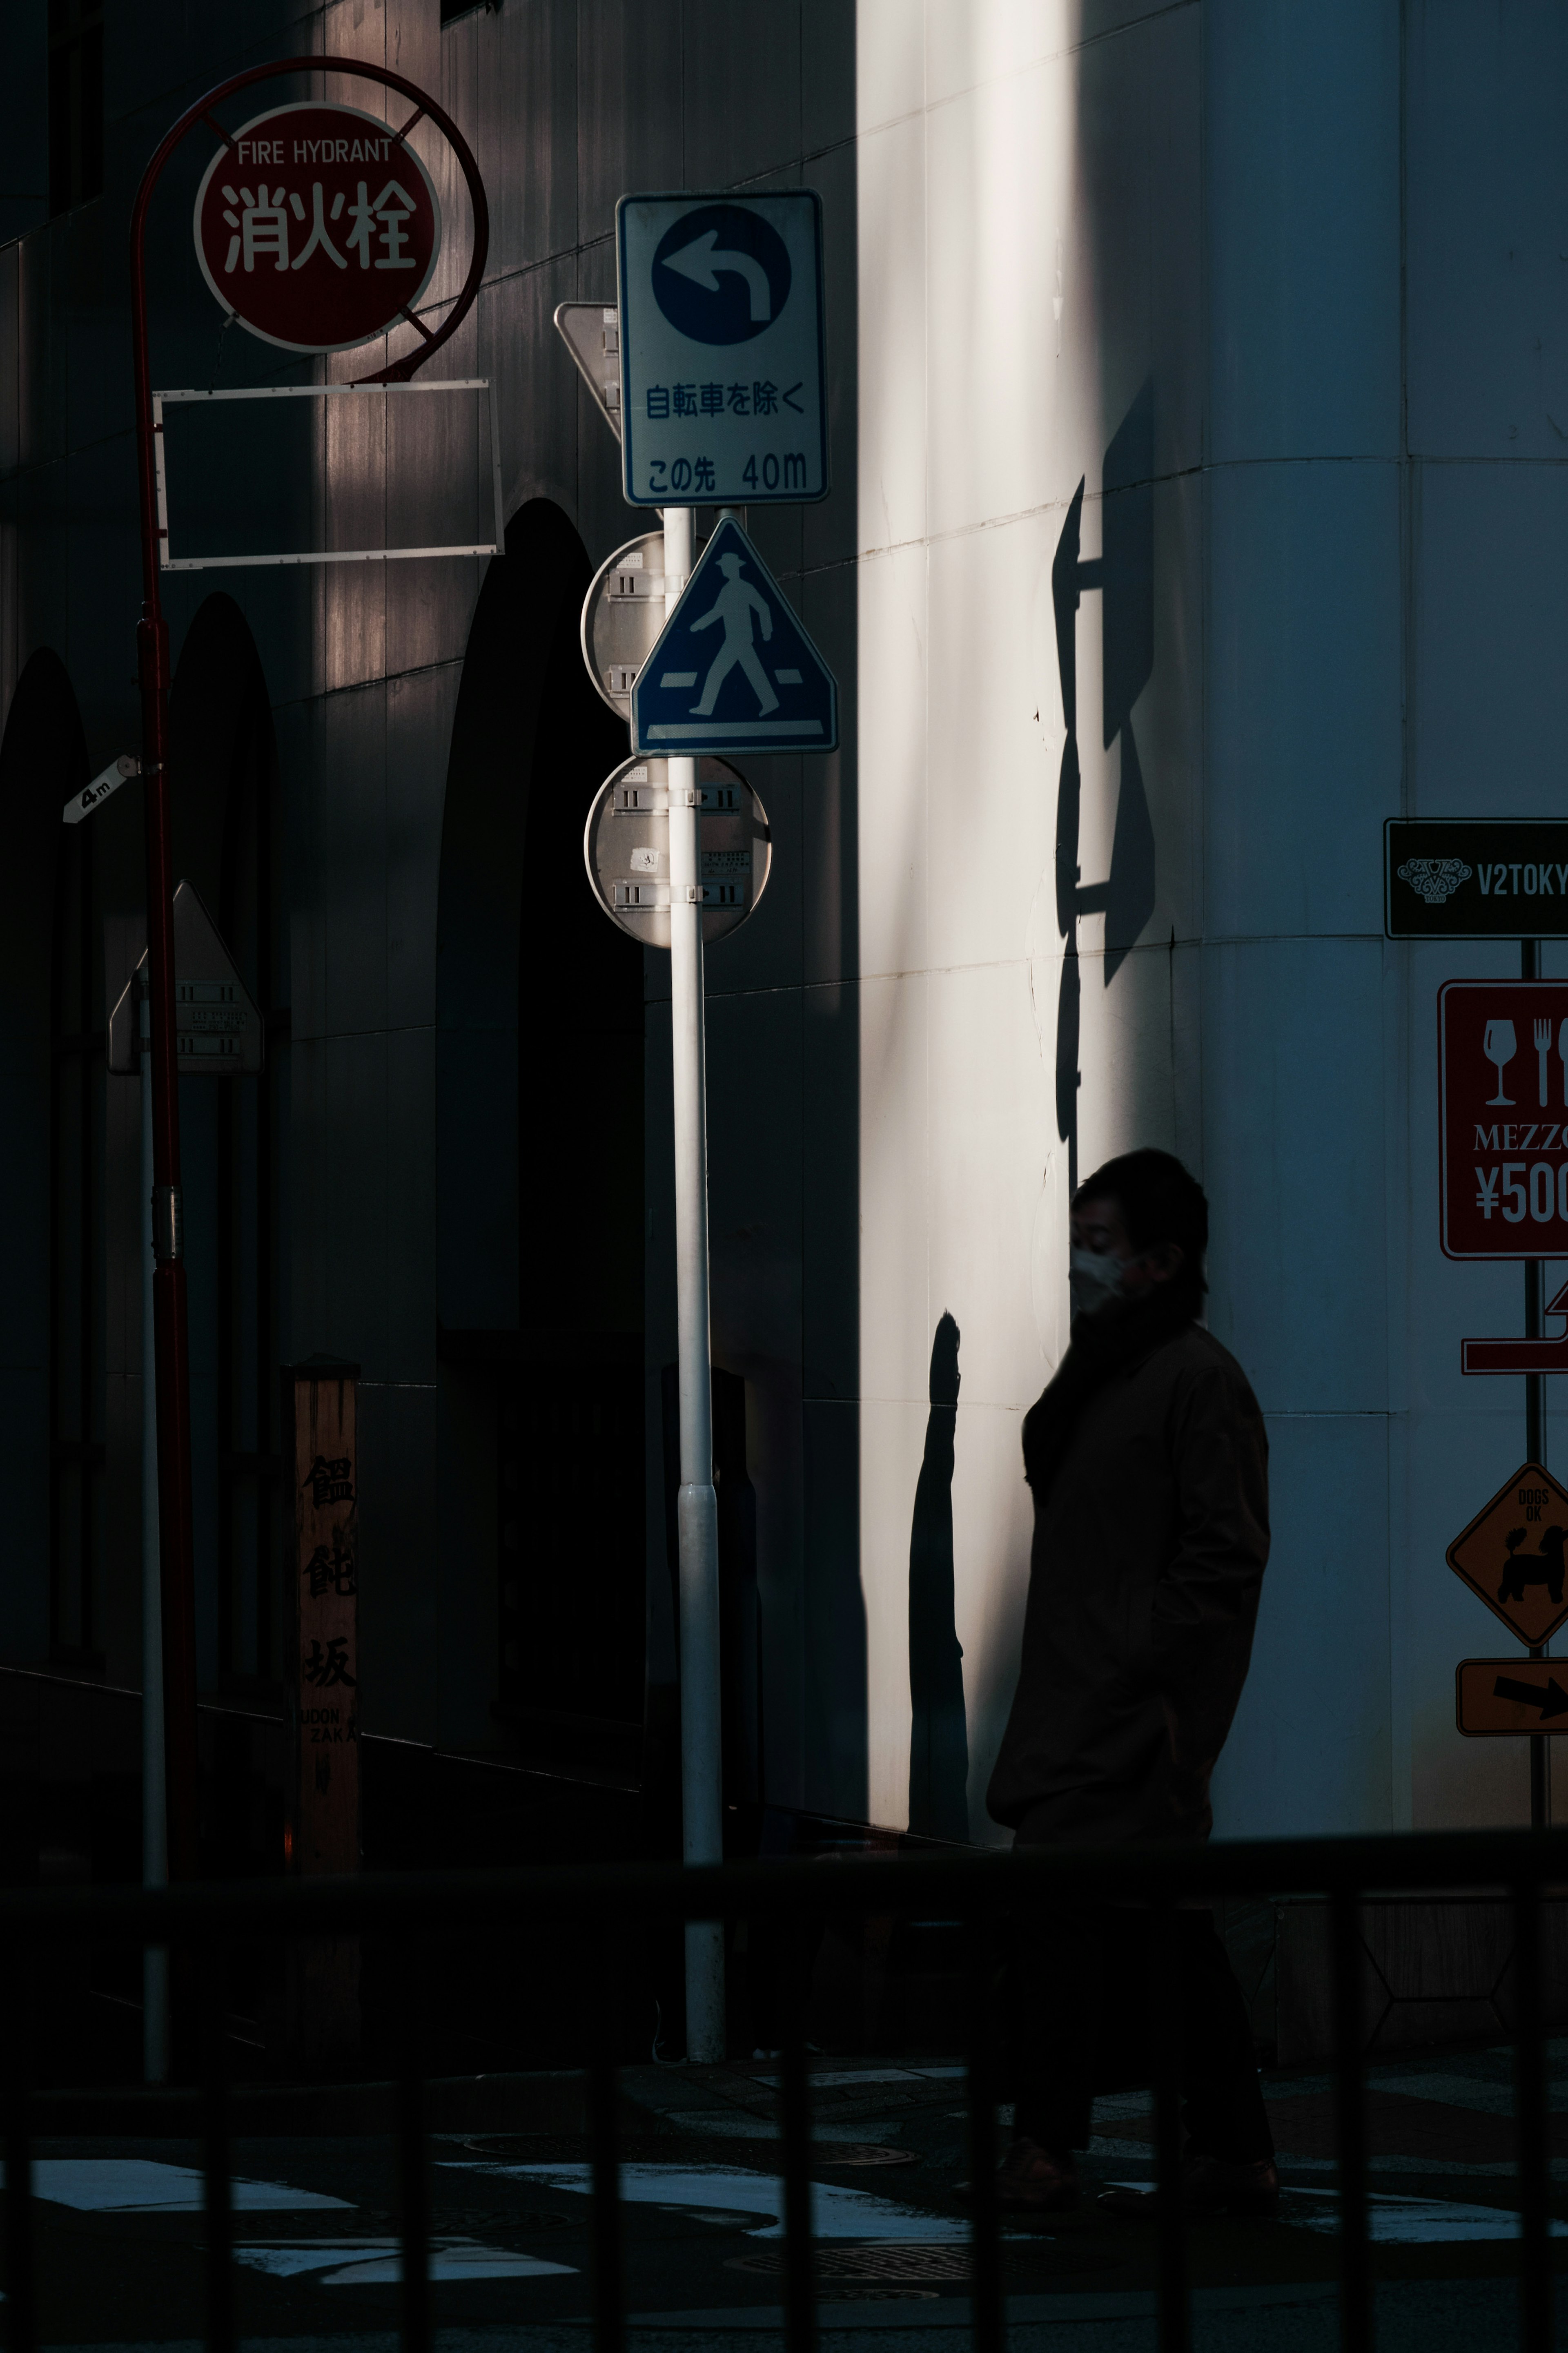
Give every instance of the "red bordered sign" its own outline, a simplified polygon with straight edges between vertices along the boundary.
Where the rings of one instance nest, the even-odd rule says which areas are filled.
[[[1449,1257],[1538,1259],[1568,1255],[1568,980],[1475,981],[1449,981],[1439,990],[1442,1248]]]
[[[441,248],[441,214],[435,188],[416,152],[378,118],[344,104],[306,101],[273,109],[244,124],[207,166],[195,206],[195,238],[202,272],[219,304],[258,337],[291,352],[320,353],[354,348],[381,335],[415,308],[429,285]]]

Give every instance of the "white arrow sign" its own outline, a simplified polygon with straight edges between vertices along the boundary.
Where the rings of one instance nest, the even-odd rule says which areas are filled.
[[[86,786],[65,804],[63,809],[63,822],[68,825],[77,825],[120,787],[123,781],[141,773],[141,762],[132,754],[121,755]]]
[[[771,291],[766,273],[758,260],[744,252],[715,248],[718,231],[710,229],[703,237],[665,259],[664,266],[687,277],[705,290],[715,293],[719,290],[718,271],[727,271],[742,276],[748,288],[751,320],[766,323],[772,317]]]

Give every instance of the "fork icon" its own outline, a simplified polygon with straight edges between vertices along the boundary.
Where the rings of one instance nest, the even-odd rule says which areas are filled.
[[[1533,1025],[1533,1040],[1538,1057],[1539,1079],[1539,1101],[1543,1109],[1550,1103],[1548,1065],[1552,1041],[1552,1023],[1550,1018],[1535,1018]]]

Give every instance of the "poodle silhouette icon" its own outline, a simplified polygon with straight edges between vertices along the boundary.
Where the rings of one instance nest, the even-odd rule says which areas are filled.
[[[1568,1574],[1564,1556],[1568,1542],[1568,1492],[1540,1464],[1526,1463],[1503,1485],[1447,1550],[1447,1564],[1526,1647],[1543,1645],[1568,1617]]]

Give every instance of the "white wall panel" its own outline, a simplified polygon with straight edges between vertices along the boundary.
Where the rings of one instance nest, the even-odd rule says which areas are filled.
[[[1420,465],[1413,480],[1412,590],[1415,621],[1412,814],[1559,815],[1563,807],[1562,750],[1568,725],[1568,668],[1562,652],[1568,637],[1568,464],[1488,462]]]
[[[1030,1402],[1044,1380],[1028,1278],[1035,1214],[1047,1155],[1055,1140],[1051,1082],[1039,1069],[1025,968],[1018,960],[931,973],[928,986],[930,1238],[926,1345],[940,1314],[952,1313],[964,1335],[960,1365],[967,1402],[1014,1409]]]
[[[970,1836],[980,1845],[1006,1845],[1009,1838],[987,1816],[984,1801],[1014,1694],[1033,1530],[1032,1502],[1022,1476],[1021,1436],[1023,1411],[1016,1406],[966,1401],[961,1393],[956,1432],[953,1495],[956,1632],[962,1648],[966,1718]]]
[[[1210,1323],[1246,1367],[1266,1411],[1382,1415],[1386,1404],[1385,1244],[1382,1146],[1384,1091],[1380,942],[1278,941],[1206,950],[1204,999],[1205,1172],[1211,1205]]]
[[[859,968],[866,975],[924,970],[929,961],[929,895],[928,558],[924,544],[916,543],[861,563],[857,569],[858,615],[855,651],[859,683],[858,708],[855,715]]]
[[[1226,466],[1210,474],[1207,743],[1208,800],[1205,850],[1210,934],[1377,933],[1382,929],[1381,821],[1398,813],[1402,761],[1399,474],[1392,463]]]
[[[1026,952],[1031,912],[1042,875],[1052,889],[1055,810],[1061,733],[1053,674],[1042,717],[1030,653],[1037,592],[1048,575],[1058,517],[1045,514],[989,532],[968,533],[933,543],[929,554],[929,666],[931,688],[925,721],[929,770],[930,906],[927,930],[933,965],[1021,964]]]
[[[930,1211],[928,1068],[929,1044],[928,977],[923,972],[863,981],[859,988],[859,1377],[863,1398],[904,1399],[924,1396],[930,1339],[929,1286]]]
[[[900,1827],[908,1819],[911,1708],[909,1667],[909,1583],[911,1516],[929,1417],[922,1368],[921,1387],[905,1398],[867,1398],[861,1409],[860,1564],[866,1618],[867,1787],[870,1820]]]
[[[1568,155],[1560,130],[1568,92],[1568,20],[1552,0],[1522,0],[1484,15],[1436,0],[1415,0],[1408,11],[1408,372],[1410,446],[1423,457],[1563,461],[1568,450],[1568,321],[1563,305],[1561,227],[1568,203]]]
[[[1388,1829],[1390,1822],[1387,1430],[1383,1415],[1268,1415],[1273,1549],[1265,1575],[1251,1672],[1213,1788],[1217,1835],[1275,1836]]]
[[[1397,454],[1400,427],[1400,10],[1396,0],[1318,0],[1309,8],[1286,0],[1205,0],[1206,227],[1209,249],[1210,456],[1217,463],[1266,459]]]
[[[1073,69],[1068,58],[967,90],[929,115],[928,232],[934,330],[930,344],[931,417],[928,453],[931,529],[942,534],[1035,507],[1067,488],[1057,479],[1065,422],[1097,397],[1096,313],[1075,237]],[[1071,318],[1055,308],[1072,275]]]
[[[884,549],[921,538],[926,526],[928,441],[925,122],[917,113],[862,136],[855,150],[858,290],[858,513],[856,544],[858,549]]]
[[[919,112],[925,103],[925,0],[856,0],[855,96],[855,129],[862,133]]]

